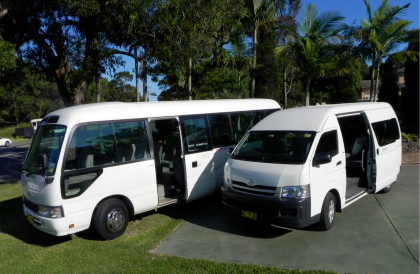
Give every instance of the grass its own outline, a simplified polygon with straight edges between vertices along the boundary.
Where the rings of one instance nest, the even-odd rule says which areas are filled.
[[[12,142],[13,143],[24,141],[29,139],[25,138],[15,138],[14,133],[15,135],[15,126],[9,126],[11,127],[0,128],[0,135],[1,137],[10,139]],[[20,123],[18,127],[29,127],[30,125],[30,123]]]
[[[31,226],[23,215],[20,182],[13,181],[11,182],[0,182],[0,273],[7,273],[255,273],[332,273],[334,272],[289,270],[255,265],[237,264],[194,259],[189,259],[153,253],[149,252],[155,247],[190,214],[199,207],[200,203],[207,203],[212,197],[194,202],[195,204],[174,205],[162,209],[159,213],[136,216],[136,222],[129,222],[126,233],[113,241],[100,241],[89,232],[85,232],[63,237],[56,237],[42,232]]]

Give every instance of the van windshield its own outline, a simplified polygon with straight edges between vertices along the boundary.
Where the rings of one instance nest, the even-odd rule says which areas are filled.
[[[285,164],[303,164],[306,160],[309,151],[313,142],[316,132],[294,131],[251,131],[244,137],[232,153],[231,158],[238,160],[258,162]]]
[[[31,173],[40,174],[40,170],[37,158],[39,154],[45,154],[47,157],[47,168],[45,171],[45,175],[49,175],[49,176],[54,174],[62,144],[63,138],[66,130],[66,126],[54,125],[46,125],[38,128],[38,130],[32,143],[26,160],[23,166],[23,170],[27,171]]]

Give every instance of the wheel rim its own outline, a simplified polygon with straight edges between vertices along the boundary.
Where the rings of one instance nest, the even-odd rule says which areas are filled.
[[[108,213],[107,218],[107,225],[109,229],[109,230],[114,232],[119,230],[123,227],[124,223],[124,216],[121,210],[117,208],[114,208]]]
[[[334,215],[335,211],[334,202],[333,200],[330,200],[328,210],[328,217],[329,223],[332,223],[334,219]]]

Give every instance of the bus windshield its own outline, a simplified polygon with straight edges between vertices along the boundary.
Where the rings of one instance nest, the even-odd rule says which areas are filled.
[[[293,131],[251,131],[245,136],[235,149],[231,157],[232,158],[238,160],[269,163],[288,164],[301,164],[305,163],[308,153],[310,149],[316,133],[315,132]]]
[[[47,125],[39,127],[32,144],[26,160],[23,166],[23,170],[28,172],[42,175],[37,159],[39,154],[45,154],[47,157],[47,168],[43,174],[49,176],[54,175],[57,163],[63,140],[66,129],[66,126],[56,125]]]

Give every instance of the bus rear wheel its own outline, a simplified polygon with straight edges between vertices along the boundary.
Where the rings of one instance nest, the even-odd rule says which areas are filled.
[[[127,227],[128,221],[128,211],[126,206],[121,200],[117,199],[109,199],[101,203],[94,214],[93,221],[94,229],[98,236],[105,240],[109,240],[114,239],[122,235]]]

